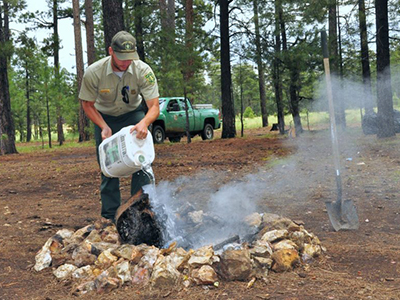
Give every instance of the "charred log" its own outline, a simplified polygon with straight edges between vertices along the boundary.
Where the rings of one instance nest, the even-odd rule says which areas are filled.
[[[129,199],[126,203],[121,206],[116,215],[116,227],[123,243],[138,245],[143,243],[160,247],[163,245],[162,231],[162,227],[159,221],[156,217],[151,207],[148,194],[143,193],[140,191]]]

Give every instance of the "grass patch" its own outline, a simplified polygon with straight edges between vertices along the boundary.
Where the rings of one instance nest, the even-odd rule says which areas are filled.
[[[307,114],[303,112],[300,116],[303,128],[306,130],[312,130],[324,128],[328,128],[330,124],[330,118],[328,112],[311,112]],[[346,112],[346,122],[348,126],[353,127],[361,127],[361,115],[359,109],[347,109]],[[244,118],[243,123],[244,129],[262,128],[262,122],[261,115],[253,118]],[[284,115],[285,123],[285,128],[293,127],[293,119],[291,114]],[[278,122],[276,115],[268,116],[268,122],[270,126]],[[242,124],[241,123],[240,117],[236,117],[235,123],[237,131],[240,132]]]
[[[43,145],[41,141],[37,141],[21,143],[16,143],[16,147],[18,152],[21,153],[30,153],[40,151],[57,151],[64,150],[70,148],[78,148],[91,147],[95,146],[95,140],[84,142],[79,143],[77,139],[67,139],[62,146],[59,146],[58,142],[56,140],[52,142],[52,148],[50,148],[48,143],[46,140]]]

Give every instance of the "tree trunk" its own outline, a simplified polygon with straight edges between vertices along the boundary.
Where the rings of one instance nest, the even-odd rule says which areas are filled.
[[[160,36],[161,40],[161,73],[163,74],[167,74],[171,68],[173,68],[172,64],[175,62],[176,51],[175,42],[175,5],[174,1],[168,0],[168,5],[166,0],[159,0],[160,11],[161,21],[161,32]],[[164,85],[167,86],[174,84],[173,79],[172,79],[165,75],[162,75],[161,80],[164,80]]]
[[[73,12],[73,17],[74,21],[73,24],[74,28],[75,48],[76,65],[77,73],[77,79],[78,91],[80,90],[84,71],[83,58],[82,42],[81,29],[80,15],[79,4],[79,0],[72,0]],[[79,120],[78,124],[79,136],[79,142],[85,141],[89,140],[89,136],[88,127],[89,123],[82,106],[82,103],[78,100],[80,102],[79,109]]]
[[[366,17],[365,4],[365,0],[359,0],[359,24],[360,30],[361,50],[361,54],[362,76],[363,82],[364,94],[362,98],[364,102],[365,113],[372,113],[374,106],[372,94],[371,83],[371,77],[369,57],[368,37],[367,32]]]
[[[60,81],[60,73],[59,56],[60,44],[58,30],[58,0],[53,0],[53,27],[54,49],[54,66],[56,82],[56,85],[58,85]],[[65,139],[63,129],[63,122],[61,106],[61,97],[58,97],[58,101],[56,101],[57,126],[57,130],[58,142],[60,146],[64,143]]]
[[[123,1],[124,13],[124,26],[125,30],[129,32],[133,29],[132,26],[134,23],[134,19],[136,18],[136,14],[137,14],[135,7],[134,9],[134,4],[137,0],[131,1],[133,0],[121,0]]]
[[[60,65],[59,64],[59,56],[60,44],[58,32],[58,0],[53,0],[53,29],[54,49],[54,66],[56,74],[58,74]]]
[[[253,0],[254,19],[255,31],[256,55],[256,59],[258,70],[259,89],[260,97],[261,114],[262,120],[262,126],[264,127],[268,126],[268,114],[266,106],[266,91],[265,86],[264,67],[262,61],[261,38],[259,25],[258,8],[258,0]]]
[[[182,69],[183,73],[184,87],[185,100],[186,126],[187,142],[191,144],[190,127],[187,101],[189,101],[187,97],[188,94],[192,96],[193,92],[192,80],[194,76],[194,72],[193,68],[194,64],[193,55],[193,0],[185,0],[185,19],[186,23],[185,30],[185,47],[186,59],[184,63],[184,67]],[[171,8],[168,8],[169,13]]]
[[[105,47],[105,52],[108,56],[108,49],[111,44],[111,40],[116,33],[124,29],[125,31],[122,5],[123,1],[121,0],[102,0],[103,22],[104,31]]]
[[[221,61],[221,91],[222,105],[223,125],[221,138],[233,138],[236,136],[234,103],[232,98],[231,79],[230,52],[229,35],[229,0],[220,0],[220,19]]]
[[[375,0],[376,18],[376,29],[377,35],[376,39],[377,49],[377,94],[378,116],[378,132],[377,136],[380,138],[386,137],[395,136],[394,118],[393,109],[393,101],[391,81],[390,66],[389,36],[388,15],[388,0]]]
[[[341,28],[340,21],[339,4],[337,4],[337,20],[338,42],[338,48],[339,52],[338,54],[340,81],[340,89],[343,90],[343,76],[344,78],[343,69],[343,62],[342,47]],[[337,101],[339,106],[338,109],[339,118],[341,123],[340,124],[343,130],[344,129],[346,128],[345,105],[343,97],[337,97]]]
[[[85,25],[86,33],[87,55],[88,65],[90,65],[96,61],[96,54],[94,40],[94,32],[93,11],[93,5],[92,0],[85,0],[85,12],[86,20]]]
[[[30,142],[32,137],[32,122],[31,118],[30,101],[30,77],[28,67],[26,64],[25,69],[26,67],[25,74],[25,79],[26,99],[26,103],[27,107],[26,118],[27,134],[26,139],[27,142]]]
[[[165,30],[168,26],[167,15],[168,17],[167,10],[167,5],[166,0],[159,0],[160,13],[161,17],[161,26],[162,30]]]
[[[329,28],[328,43],[329,52],[330,70],[332,75],[338,75],[338,52],[337,29],[337,17],[336,4],[336,0],[329,0],[328,9],[328,19],[329,25],[328,23]]]
[[[335,106],[335,118],[336,124],[340,125],[343,129],[344,120],[343,119],[344,115],[343,107],[341,103],[341,99],[337,95],[336,91],[339,87],[335,85],[337,85],[339,74],[339,61],[338,48],[337,11],[337,0],[330,0],[328,6],[329,16],[328,14],[329,24],[329,39],[328,43],[331,75],[332,75],[334,88],[333,91],[333,99]]]
[[[290,88],[289,86],[290,94],[290,103],[291,113],[293,118],[296,135],[301,134],[303,131],[300,115],[299,102],[298,91],[299,93],[299,71],[297,63],[294,59],[290,59],[290,65],[289,63],[290,71]]]
[[[142,61],[145,61],[144,38],[143,40],[143,12],[144,2],[141,0],[135,0],[134,5],[134,16],[135,34],[137,45],[137,51],[139,56]]]
[[[188,111],[189,107],[189,103],[187,102],[191,101],[187,98],[187,95],[186,86],[184,86],[184,98],[185,108],[186,124],[185,128],[187,139],[187,143],[190,144],[191,142],[190,126],[189,113]]]
[[[186,0],[185,11],[186,28],[185,35],[185,52],[186,60],[184,63],[183,73],[185,85],[186,94],[187,93],[192,96],[193,90],[191,82],[194,76],[194,72],[193,45],[193,0]]]
[[[57,117],[57,128],[58,140],[59,146],[63,145],[65,139],[63,131],[63,120],[61,112],[61,107],[59,104],[56,109]],[[62,96],[58,97],[58,101],[62,101]]]
[[[0,155],[18,153],[15,146],[15,130],[14,123],[12,118],[10,96],[9,92],[8,69],[7,71],[9,53],[5,51],[1,51],[0,54],[0,125]],[[3,1],[3,4],[0,3],[0,44],[4,50],[6,45],[10,43],[9,18],[9,7],[7,1]]]
[[[167,5],[167,17],[168,15],[167,21],[168,27],[175,30],[175,0],[168,0]],[[192,2],[192,7],[193,5],[193,0]]]
[[[48,138],[49,148],[52,148],[51,130],[50,115],[49,101],[48,92],[48,82],[46,78],[45,85],[45,94],[46,108],[47,120],[47,124]]]
[[[284,134],[285,123],[284,120],[283,100],[282,91],[282,83],[280,66],[281,52],[281,46],[282,46],[280,34],[281,34],[281,16],[282,9],[280,0],[275,0],[275,50],[273,64],[274,90],[275,88],[275,98],[277,106],[278,126],[280,134]]]

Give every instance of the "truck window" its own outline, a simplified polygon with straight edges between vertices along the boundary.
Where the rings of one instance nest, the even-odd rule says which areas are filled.
[[[173,111],[173,107],[175,103],[176,104],[178,103],[177,100],[170,100],[167,107],[167,111]]]
[[[179,99],[181,109],[184,110],[186,110],[186,105],[188,102],[188,100],[182,100],[184,99],[180,100]],[[191,106],[190,102],[188,105],[188,109],[190,110]]]

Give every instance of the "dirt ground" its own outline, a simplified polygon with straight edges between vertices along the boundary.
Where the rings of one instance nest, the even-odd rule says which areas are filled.
[[[400,220],[399,189],[400,171],[399,138],[378,140],[375,136],[364,136],[358,127],[339,134],[344,198],[353,200],[357,207],[360,223],[360,230],[334,232],[330,224],[324,202],[335,200],[336,190],[329,132],[325,130],[306,132],[299,138],[280,137],[267,129],[247,130],[244,138],[220,139],[218,131],[213,141],[202,141],[197,138],[189,145],[184,141],[174,144],[156,145],[156,157],[153,167],[157,182],[176,180],[180,176],[187,178],[187,190],[194,189],[187,201],[196,201],[196,193],[204,182],[197,181],[196,173],[210,174],[210,181],[221,186],[245,181],[245,175],[254,174],[265,181],[266,193],[256,204],[260,212],[271,212],[296,220],[303,221],[307,230],[317,235],[327,250],[324,256],[307,265],[303,265],[290,272],[278,274],[271,272],[266,280],[257,280],[252,288],[247,288],[247,282],[222,282],[218,288],[201,286],[187,288],[179,286],[160,288],[125,286],[108,294],[89,294],[78,298],[85,299],[241,299],[400,299]],[[0,299],[77,299],[71,292],[71,285],[56,280],[50,267],[38,273],[32,269],[37,251],[41,249],[46,240],[61,228],[76,229],[92,223],[99,218],[99,168],[95,159],[95,147],[70,148],[66,146],[54,151],[39,151],[29,154],[19,154],[0,157]],[[122,197],[127,197],[129,182],[122,180]]]

